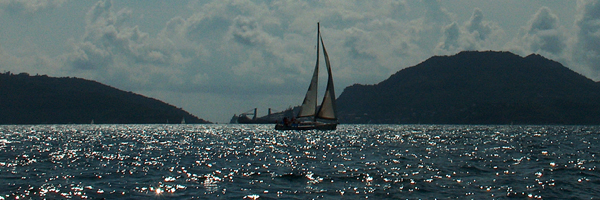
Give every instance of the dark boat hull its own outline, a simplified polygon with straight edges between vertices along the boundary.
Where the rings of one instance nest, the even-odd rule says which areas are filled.
[[[242,124],[274,124],[278,121],[276,120],[258,119],[253,119],[245,118],[238,118],[237,123]]]
[[[276,124],[275,129],[276,130],[336,130],[337,124],[338,123],[311,123],[309,124],[287,125],[281,124]]]

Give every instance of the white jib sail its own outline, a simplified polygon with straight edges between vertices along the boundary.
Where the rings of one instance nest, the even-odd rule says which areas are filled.
[[[332,120],[337,120],[336,114],[335,101],[335,94],[333,80],[332,72],[331,70],[329,58],[325,48],[323,41],[321,37],[321,44],[323,48],[323,51],[328,74],[328,81],[326,90],[321,107],[317,115],[318,118]]]

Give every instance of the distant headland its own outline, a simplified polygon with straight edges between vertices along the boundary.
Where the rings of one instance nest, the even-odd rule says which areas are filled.
[[[573,71],[556,62],[535,54],[523,57],[507,52],[497,52],[491,51],[483,52],[469,51],[450,56],[434,56],[419,64],[399,71],[383,81],[374,85],[363,85],[357,84],[347,87],[337,99],[338,110],[341,123],[427,124],[517,124],[600,125],[600,84]]]
[[[78,78],[55,78],[44,75],[40,76],[31,76],[25,73],[17,74],[6,72],[0,74],[0,124],[88,124],[92,123],[101,124],[139,124],[188,123],[194,124],[201,123],[211,123],[192,115],[182,109],[158,100],[130,92],[123,91],[97,82]]]

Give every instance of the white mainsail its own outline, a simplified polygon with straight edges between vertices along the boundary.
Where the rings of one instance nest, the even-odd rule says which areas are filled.
[[[318,26],[317,37],[317,58],[315,67],[311,81],[305,97],[298,113],[297,118],[310,117],[311,117],[315,116],[316,112],[317,105],[318,85],[319,62],[319,41],[320,35],[319,28]]]

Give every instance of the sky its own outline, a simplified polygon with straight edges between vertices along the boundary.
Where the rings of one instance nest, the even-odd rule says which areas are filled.
[[[309,83],[316,59],[316,34],[317,22],[321,23],[321,33],[331,61],[337,95],[341,94],[345,87],[355,84],[375,84],[384,80],[399,70],[415,65],[435,55],[453,55],[461,51],[478,50],[509,51],[522,56],[534,53],[559,62],[576,72],[596,81],[600,81],[600,2],[593,0],[383,0],[372,1],[352,0],[322,0],[308,1],[286,0],[143,0],[85,0],[0,0],[0,72],[39,74],[57,77],[78,77],[97,81],[116,88],[158,99],[185,110],[203,119],[219,123],[228,122],[233,115],[259,108],[258,115],[266,115],[268,107],[278,112],[300,104]]]

